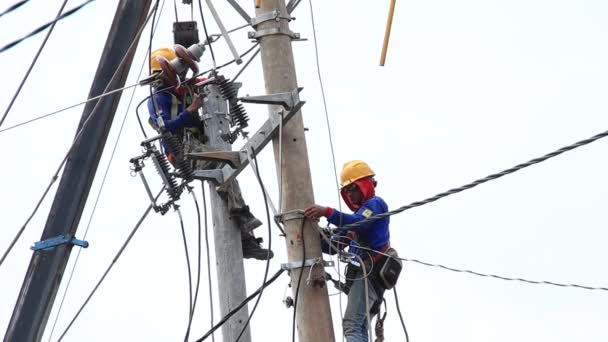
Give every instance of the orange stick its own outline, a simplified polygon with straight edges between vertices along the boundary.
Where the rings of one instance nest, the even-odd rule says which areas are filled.
[[[391,0],[387,21],[384,40],[381,56],[380,66],[384,66],[385,64],[386,57],[389,40],[391,31],[392,24],[394,13],[394,11],[396,0]]]

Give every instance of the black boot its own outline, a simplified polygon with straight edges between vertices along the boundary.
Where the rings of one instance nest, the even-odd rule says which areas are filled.
[[[262,225],[262,222],[253,215],[250,211],[249,206],[245,206],[241,208],[231,209],[230,212],[231,217],[237,218],[237,224],[242,232],[246,233],[251,232],[256,228]]]
[[[247,259],[252,258],[259,260],[267,260],[272,258],[274,254],[271,250],[265,249],[260,246],[262,239],[260,238],[256,239],[253,235],[247,234],[242,234],[242,246],[243,258]]]

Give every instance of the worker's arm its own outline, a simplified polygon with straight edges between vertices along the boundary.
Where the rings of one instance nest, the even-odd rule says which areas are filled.
[[[343,213],[333,208],[316,205],[311,206],[305,211],[305,215],[310,218],[318,218],[322,216],[326,217],[328,222],[339,227],[350,224],[356,223],[364,220],[370,217],[377,215],[386,211],[381,202],[376,199],[370,199],[367,203],[352,214]],[[370,222],[359,226],[347,229],[350,231],[359,232],[365,231],[368,227],[369,229],[374,222]]]
[[[201,124],[198,118],[198,110],[202,105],[202,100],[198,95],[194,95],[192,104],[183,111],[173,120],[171,120],[171,108],[173,104],[172,95],[167,92],[161,92],[153,96],[156,106],[155,106],[151,99],[148,102],[148,107],[150,116],[156,124],[156,119],[159,114],[162,117],[165,127],[168,131],[174,132],[177,130],[188,127],[197,127]]]

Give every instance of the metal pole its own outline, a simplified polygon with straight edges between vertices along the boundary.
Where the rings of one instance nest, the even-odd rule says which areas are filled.
[[[230,216],[228,205],[225,198],[220,195],[214,184],[209,183],[216,259],[216,266],[221,315],[225,316],[247,297],[240,230]],[[206,133],[209,139],[208,145],[212,151],[232,151],[232,146],[222,138],[222,134],[230,133],[230,120],[228,113],[227,103],[222,97],[217,85],[209,84],[207,88],[208,93],[204,99],[203,119],[205,123]],[[248,318],[248,307],[244,306],[222,326],[223,341],[235,341]],[[249,325],[239,341],[246,342],[251,342]]]
[[[75,144],[69,157],[43,232],[40,240],[45,240],[63,235],[74,236],[76,232],[101,155],[121,96],[120,92],[88,103],[84,108],[78,130],[80,130],[84,122],[91,116]],[[62,244],[50,249],[38,250],[33,253],[23,284],[4,338],[5,342],[25,342],[41,340],[55,298],[72,248],[72,244]],[[114,78],[107,90],[122,88],[125,83],[135,51],[129,48],[132,42],[139,39],[138,33],[145,20],[152,0],[121,0],[118,5],[112,26],[109,33],[90,92],[89,97],[93,97],[103,93],[117,67],[127,53],[122,69]]]
[[[276,162],[283,165],[277,165],[277,175],[281,176],[282,202],[281,212],[284,213],[295,210],[301,210],[314,203],[314,198],[302,117],[300,111],[283,126],[282,138],[275,136],[273,143]],[[256,8],[256,15],[260,16],[278,10],[281,16],[271,20],[261,22],[256,27],[259,38],[266,89],[268,94],[292,91],[297,88],[297,83],[288,20],[281,17],[288,16],[284,0],[264,0],[260,8]],[[291,270],[291,287],[295,298],[300,272],[305,272],[299,288],[297,311],[297,319],[299,342],[323,341],[335,342],[327,286],[318,286],[318,282],[324,282],[324,269],[317,264],[312,271],[310,285],[306,282],[311,266]],[[299,234],[302,228],[302,219],[285,221],[286,243],[289,263],[298,264],[302,262],[302,237],[304,241],[306,259],[312,259],[321,257],[319,234],[310,220],[304,221],[303,236]],[[270,106],[271,113],[276,113],[281,110],[281,106]],[[283,140],[282,159],[279,154],[280,149],[279,139]]]

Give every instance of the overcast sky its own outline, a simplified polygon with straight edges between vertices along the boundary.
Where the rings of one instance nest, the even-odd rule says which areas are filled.
[[[608,2],[591,0],[567,1],[519,0],[401,1],[397,4],[386,67],[378,66],[389,1],[314,1],[320,59],[338,168],[350,159],[367,160],[378,176],[377,192],[393,209],[510,167],[608,129]],[[608,141],[602,140],[508,176],[391,218],[391,242],[403,257],[480,272],[534,280],[608,287],[606,232],[608,197]],[[396,289],[411,341],[608,341],[608,292],[503,281],[407,262]],[[63,341],[172,341],[183,339],[188,317],[187,272],[178,218],[172,211],[166,215],[150,214],[101,287]],[[149,203],[141,180],[130,176],[128,159],[139,154],[141,137],[134,106],[149,93],[147,88],[137,86],[132,107],[126,109],[133,90],[125,90],[76,236],[82,239],[124,116],[127,120],[86,238],[91,246],[83,251],[52,338],[55,342],[104,271]],[[118,1],[96,1],[58,23],[2,129],[86,100]],[[79,106],[35,123],[0,133],[3,162],[0,171],[0,254],[4,252],[33,209],[71,143],[83,108]],[[293,44],[301,98],[307,102],[303,111],[316,202],[338,207],[331,151],[316,67],[309,2],[301,1],[290,28],[309,40]],[[40,239],[56,185],[0,269],[0,331],[4,335],[32,253],[29,246]],[[290,341],[292,311],[282,304],[289,278],[284,274],[266,290],[251,323],[253,341]],[[55,17],[62,1],[33,1],[0,19],[0,45],[8,44]],[[3,84],[0,94],[0,113],[6,109],[44,37],[44,32],[0,54]],[[201,337],[210,327],[205,265],[191,340]],[[260,219],[265,218],[262,194],[250,167],[239,178],[247,201]],[[166,1],[152,47],[172,46],[173,3]],[[241,76],[243,94],[265,94],[259,56]],[[274,201],[278,201],[274,157],[269,147],[258,157],[262,175]],[[387,293],[388,315],[385,334],[388,342],[404,340],[392,293]],[[181,201],[192,256],[196,254],[196,214],[192,200],[186,196]],[[287,260],[285,243],[273,227],[271,275]],[[265,262],[246,260],[248,294],[261,285]],[[149,26],[139,44],[127,85],[135,84],[149,43]],[[223,1],[214,1],[228,29],[245,24],[242,18]],[[48,340],[78,248],[74,249],[43,340]],[[247,105],[252,132],[268,118],[265,106]],[[331,296],[333,323],[337,341],[342,338],[338,295]],[[231,34],[240,53],[251,46],[244,29]],[[224,41],[214,44],[218,65],[232,59]],[[161,187],[155,171],[149,165],[145,170],[154,188]],[[179,20],[190,20],[190,10],[178,1]],[[221,71],[231,79],[240,68],[235,65]],[[214,276],[215,320],[220,319]],[[210,55],[204,55],[201,70],[211,67]],[[240,2],[253,16],[253,0]],[[268,242],[266,226],[255,231]],[[210,31],[217,34],[218,28],[208,15]],[[1,4],[1,11],[15,1]],[[81,4],[72,0],[66,8]]]

